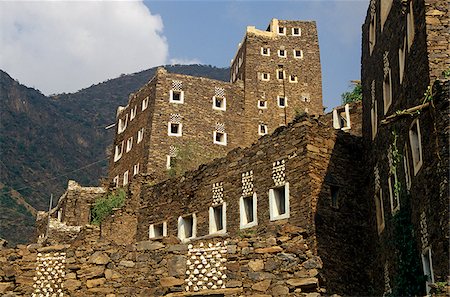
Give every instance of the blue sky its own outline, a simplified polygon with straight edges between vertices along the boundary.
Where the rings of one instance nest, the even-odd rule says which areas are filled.
[[[317,22],[321,55],[324,106],[333,107],[340,104],[340,94],[349,89],[350,80],[360,79],[361,26],[368,7],[369,0],[342,1],[150,1],[134,0],[130,1],[0,1],[0,68],[25,85],[39,89],[46,95],[67,92],[73,92],[121,75],[136,72],[164,64],[200,63],[220,67],[229,67],[231,61],[248,25],[265,30],[272,18],[291,20],[313,20]]]

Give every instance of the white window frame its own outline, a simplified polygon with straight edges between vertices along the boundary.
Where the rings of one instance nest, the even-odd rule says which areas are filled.
[[[421,255],[422,264],[424,275],[428,276],[428,278],[426,281],[426,289],[427,295],[429,294],[431,289],[430,284],[434,283],[434,276],[432,260],[431,248],[427,246],[423,251]],[[429,267],[427,267],[426,262],[426,258],[429,264]],[[427,273],[428,271],[429,275]]]
[[[131,151],[133,144],[133,137],[129,137],[131,138],[128,138],[126,148],[126,152],[127,152]]]
[[[146,110],[148,107],[149,97],[147,96],[142,102],[142,111]]]
[[[181,137],[182,135],[182,123],[176,123],[168,122],[168,136],[170,136]],[[177,125],[178,125],[178,128],[176,133],[173,133],[171,127],[172,124]]]
[[[213,143],[216,144],[221,145],[225,145],[226,147],[227,143],[227,133],[223,132],[213,131]],[[217,133],[219,133],[223,134],[224,139],[222,140],[224,141],[217,141],[216,138]]]
[[[333,127],[336,129],[340,129],[344,131],[346,130],[350,130],[351,128],[351,122],[349,108],[349,104],[346,104],[344,107],[345,117],[346,125],[344,126],[341,125],[341,113],[343,112],[342,108],[335,108],[333,111]]]
[[[294,49],[293,52],[294,58],[299,59],[303,59],[304,55],[303,54],[303,50]],[[297,51],[300,51],[300,55],[297,55]]]
[[[167,222],[165,221],[157,224],[150,224],[149,229],[149,239],[156,238],[166,237],[167,235]],[[159,226],[162,225],[162,236],[156,236],[155,233],[156,228],[155,227]]]
[[[404,147],[403,160],[405,176],[405,181],[407,188],[408,192],[411,188],[411,175],[409,163],[409,155],[407,145],[406,143]]]
[[[293,27],[291,30],[292,37],[293,36],[301,36],[301,28],[297,27]],[[298,33],[295,33],[295,29],[298,29]]]
[[[276,187],[269,189],[269,205],[270,221],[280,220],[282,219],[286,219],[290,217],[289,186],[289,182],[286,182],[283,186],[277,187]],[[279,209],[278,211],[276,199],[275,190],[280,188],[284,188],[285,202],[285,213],[283,214],[279,214]]]
[[[213,96],[213,101],[212,108],[215,110],[226,111],[226,99],[225,97],[221,97]],[[217,107],[216,105],[217,99],[223,100],[222,101],[222,103],[220,107]]]
[[[123,152],[124,141],[123,141],[119,144],[121,145],[116,145],[115,147],[114,162],[116,162],[121,159]]]
[[[400,85],[401,83],[402,85],[404,76],[406,59],[406,35],[404,38],[403,44],[400,46],[399,51],[399,77]]]
[[[258,127],[258,135],[267,135],[268,133],[268,129],[266,124],[259,124]],[[263,127],[265,128],[265,132],[263,132],[261,128]]]
[[[137,110],[137,106],[134,106],[134,108],[130,109],[130,121],[132,121],[136,116]]]
[[[384,26],[385,23],[388,17],[392,7],[393,1],[394,0],[381,0],[380,3],[380,7],[381,25],[381,31],[383,30]]]
[[[258,108],[261,109],[267,109],[267,100],[258,100]],[[261,107],[260,102],[264,102],[264,105],[262,106]]]
[[[261,80],[264,81],[270,81],[270,73],[261,73]],[[267,78],[263,77],[266,75],[267,75]]]
[[[384,110],[384,114],[386,115],[392,103],[392,81],[391,70],[389,67],[387,78],[385,77],[383,80],[383,98]],[[388,86],[386,80],[388,80],[389,85]],[[387,100],[387,95],[389,96],[389,100]]]
[[[129,172],[128,170],[124,172],[123,179],[123,186],[126,186],[129,182]]]
[[[287,58],[287,53],[286,49],[280,49],[276,52],[278,52],[278,57],[285,58]],[[284,54],[282,56],[281,52],[282,50]]]
[[[284,80],[286,76],[285,71],[281,69],[277,69],[276,72],[276,78],[280,81]],[[283,75],[283,78],[279,78],[279,75],[280,71]]]
[[[296,75],[289,75],[289,82],[292,83],[298,83],[298,76]],[[294,79],[291,78],[294,77]]]
[[[388,186],[390,198],[390,202],[391,210],[392,215],[394,215],[399,211],[400,207],[400,198],[399,196],[395,194],[394,187],[396,182],[398,181],[397,176],[395,173],[391,175],[389,175],[388,180]],[[396,203],[397,204],[395,208],[394,206],[394,199]],[[394,184],[391,183],[394,182]],[[393,181],[391,180],[394,179]]]
[[[142,142],[144,134],[144,128],[140,128],[142,129],[138,130],[137,139],[137,143],[138,143]]]
[[[184,92],[183,90],[179,91],[175,91],[171,89],[170,91],[169,102],[172,103],[179,104],[183,104],[184,102]],[[174,93],[179,93],[180,96],[180,100],[174,100]]]
[[[209,234],[222,234],[226,233],[227,229],[226,222],[227,224],[226,215],[226,202],[223,202],[222,204],[214,206],[209,207]],[[218,206],[222,206],[222,224],[223,228],[221,230],[217,230],[217,227],[215,215],[215,208],[220,207]]]
[[[408,51],[410,51],[410,49],[413,43],[415,36],[415,30],[414,17],[413,4],[413,0],[410,0],[409,7],[409,11],[407,14],[406,18],[407,24],[406,29],[407,27],[407,39]]]
[[[264,56],[270,56],[270,48],[268,47],[261,47],[261,55]],[[264,53],[264,49],[268,50],[267,51],[267,53]]]
[[[374,47],[376,43],[376,14],[373,14],[372,18],[371,16],[371,21],[369,25],[369,51],[370,55],[372,54]]]
[[[277,104],[279,108],[286,108],[287,106],[287,97],[285,96],[278,95],[277,98]],[[284,98],[284,105],[282,105],[284,106],[280,105],[280,98]]]
[[[119,187],[119,175],[118,175],[114,177],[113,182],[116,188]]]
[[[254,194],[250,197],[245,197],[241,196],[240,199],[239,206],[240,204],[240,229],[250,228],[255,226],[258,225],[257,212],[257,193],[252,193]],[[253,221],[249,222],[247,217],[246,212],[244,201],[244,199],[252,199],[253,208],[252,211],[253,217]]]
[[[177,157],[175,156],[166,155],[166,168],[167,170],[172,169],[171,162],[172,159],[175,159],[176,161]]]
[[[120,134],[126,130],[128,121],[128,115],[127,113],[124,119],[119,119],[118,124],[118,134]]]
[[[181,215],[178,219],[178,237],[182,242],[186,242],[196,237],[197,233],[197,218],[195,213],[192,213],[192,214],[182,217]],[[187,238],[185,232],[184,227],[184,218],[191,216],[192,218],[192,236],[188,237]]]
[[[285,36],[286,34],[286,27],[278,26],[277,30],[277,34],[280,35]],[[282,31],[280,34],[280,29],[282,29]]]
[[[133,176],[137,175],[139,172],[140,168],[140,164],[138,163],[134,165],[133,168]]]
[[[378,124],[377,104],[377,100],[375,98],[374,103],[371,109],[371,120],[372,140],[374,140],[376,136],[377,132]]]
[[[414,175],[415,177],[422,166],[423,162],[422,150],[421,139],[421,137],[419,119],[417,117],[412,123],[409,130],[409,135],[410,145],[412,157],[414,171]],[[412,130],[415,125],[416,127],[416,131],[412,131]],[[418,152],[417,153],[415,149],[417,147]],[[416,135],[417,135],[417,139],[415,139],[415,135]],[[414,136],[413,132],[415,132]]]

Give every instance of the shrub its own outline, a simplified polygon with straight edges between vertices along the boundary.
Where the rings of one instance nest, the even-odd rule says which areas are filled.
[[[119,189],[113,192],[112,192],[105,196],[98,198],[95,202],[91,212],[91,223],[95,225],[100,225],[102,221],[112,213],[114,208],[119,208],[123,206],[125,201],[126,195],[125,191],[123,189]]]

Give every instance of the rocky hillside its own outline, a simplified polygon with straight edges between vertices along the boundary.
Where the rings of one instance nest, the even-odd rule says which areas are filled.
[[[35,209],[47,209],[51,192],[57,199],[63,192],[69,179],[74,179],[83,185],[97,185],[100,178],[105,176],[107,168],[107,148],[113,140],[113,131],[103,129],[115,121],[115,113],[118,105],[126,105],[129,94],[136,91],[152,77],[157,68],[153,68],[137,73],[126,75],[100,83],[71,94],[62,94],[46,97],[37,90],[22,85],[0,69],[0,182],[2,186],[0,190],[0,205],[3,212],[0,216],[0,238],[9,239],[11,243],[25,242],[31,229],[17,237],[17,230],[24,230],[25,223],[28,227],[33,210],[23,206],[18,199],[19,195]],[[228,69],[199,65],[176,65],[165,67],[171,72],[201,76],[228,81]],[[19,220],[20,215],[25,216]]]

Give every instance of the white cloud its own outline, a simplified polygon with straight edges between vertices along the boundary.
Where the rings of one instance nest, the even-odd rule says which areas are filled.
[[[187,58],[188,59],[182,58],[173,58],[171,59],[170,60],[170,64],[173,65],[179,64],[180,65],[187,65],[198,64],[202,64],[200,60],[195,58],[191,59]]]
[[[153,15],[141,1],[59,1],[17,2],[0,2],[0,68],[25,85],[36,87],[46,94],[65,92],[72,92],[109,78],[116,77],[122,73],[130,73],[166,63],[168,52],[167,41],[162,34],[163,22],[159,15]]]

